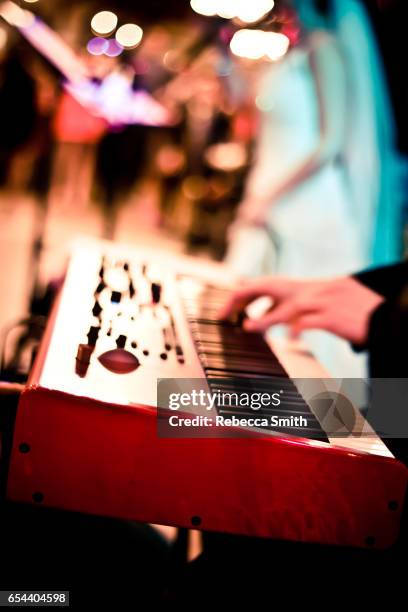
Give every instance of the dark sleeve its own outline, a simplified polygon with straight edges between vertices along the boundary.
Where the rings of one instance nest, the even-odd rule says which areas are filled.
[[[394,298],[398,296],[406,284],[408,284],[408,260],[397,264],[363,271],[352,276],[357,280],[367,287],[378,293],[386,298]]]
[[[408,466],[408,450],[407,439],[402,435],[407,426],[405,406],[406,398],[406,388],[408,377],[408,263],[402,263],[396,265],[356,274],[355,278],[371,289],[382,295],[386,298],[372,314],[369,323],[368,339],[365,347],[356,347],[368,349],[371,384],[370,406],[367,418],[377,431],[384,431],[384,410],[388,411],[386,424],[391,427],[390,435],[386,436],[384,441],[395,457]],[[389,379],[395,394],[394,398],[385,405],[383,395],[384,383],[383,379]],[[380,428],[376,428],[376,417],[379,418]],[[385,386],[388,400],[390,389]],[[394,431],[399,431],[399,435],[395,437]]]
[[[404,366],[405,360],[400,360],[408,339],[408,261],[392,265],[360,272],[354,275],[354,278],[370,289],[385,297],[385,301],[375,310],[371,316],[367,343],[363,345],[352,345],[357,352],[364,350],[369,350],[370,368],[370,376],[375,377],[389,377],[408,376],[408,365]]]
[[[367,345],[363,348],[368,349],[369,354],[370,376],[374,378],[408,378],[408,297],[408,290],[404,289],[397,298],[387,300],[380,305],[373,313],[370,320]]]

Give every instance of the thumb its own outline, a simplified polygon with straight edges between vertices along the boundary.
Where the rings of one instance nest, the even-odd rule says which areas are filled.
[[[263,332],[273,325],[288,323],[301,312],[301,305],[294,300],[287,300],[274,307],[264,315],[257,319],[246,319],[243,324],[245,330],[253,332]]]

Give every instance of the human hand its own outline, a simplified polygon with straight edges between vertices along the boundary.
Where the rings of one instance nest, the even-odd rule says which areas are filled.
[[[245,330],[253,332],[263,332],[275,324],[285,324],[290,327],[292,336],[296,337],[303,331],[309,329],[322,329],[333,333],[357,345],[366,343],[370,317],[373,311],[384,301],[383,297],[369,289],[351,277],[346,277],[330,280],[316,280],[308,281],[274,277],[266,277],[249,283],[235,292],[221,310],[219,314],[219,319],[227,319],[246,308],[253,301],[261,297],[270,297],[273,301],[273,306],[259,318],[247,318],[243,324]]]

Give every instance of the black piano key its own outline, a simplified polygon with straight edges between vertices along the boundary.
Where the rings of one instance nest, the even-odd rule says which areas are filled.
[[[241,354],[253,354],[258,357],[265,357],[276,362],[278,361],[271,351],[266,351],[263,346],[258,346],[254,344],[243,346],[236,342],[230,342],[208,341],[197,338],[195,340],[197,348],[202,348],[203,350],[215,353],[227,353],[228,351],[231,353],[235,352]]]
[[[240,352],[248,351],[255,352],[261,356],[267,356],[277,362],[279,361],[272,352],[267,344],[261,343],[255,339],[250,338],[242,340],[243,339],[235,335],[236,336],[228,336],[203,334],[198,332],[192,331],[192,335],[194,340],[197,345],[202,345],[209,349],[213,347],[221,349],[239,349]]]
[[[300,394],[292,380],[286,376],[280,378],[276,377],[270,378],[269,376],[257,378],[256,383],[256,389],[268,391],[274,391],[279,390],[292,391],[300,396]],[[242,388],[250,391],[254,391],[254,385],[249,378],[231,377],[223,377],[219,375],[207,379],[210,386],[222,385],[222,386],[230,388]]]
[[[282,371],[280,367],[274,364],[264,364],[255,360],[241,359],[243,360],[214,357],[201,356],[201,362],[205,370],[208,369],[222,371],[227,373],[236,372],[243,372],[247,374],[254,374],[267,376],[269,375],[273,375],[277,376],[282,375]]]
[[[269,372],[266,374],[261,374],[249,373],[243,370],[231,370],[224,374],[222,370],[210,368],[205,368],[206,378],[217,378],[224,379],[229,378],[246,379],[250,381],[253,381],[258,379],[262,380],[269,377],[271,379],[281,378],[274,375]]]
[[[268,344],[257,337],[253,337],[245,332],[228,334],[222,333],[212,333],[207,330],[205,331],[192,328],[191,331],[194,338],[198,341],[212,343],[218,343],[224,346],[237,346],[243,349],[253,349],[265,354],[269,353],[273,355]]]
[[[199,345],[201,346],[197,346],[197,353],[200,355],[207,355],[214,359],[217,358],[234,360],[246,360],[273,365],[271,366],[282,369],[282,374],[284,377],[285,373],[280,363],[272,357],[258,353],[255,351],[245,352],[247,351],[238,351],[235,347],[231,349],[229,347],[223,351],[216,350],[212,347],[207,350],[205,346]]]

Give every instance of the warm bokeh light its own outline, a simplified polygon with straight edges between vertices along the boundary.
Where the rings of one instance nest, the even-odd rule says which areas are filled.
[[[101,11],[94,15],[91,21],[91,27],[93,32],[100,35],[105,36],[110,34],[114,31],[116,27],[118,22],[118,18],[113,12],[109,11]]]
[[[265,41],[265,55],[274,62],[284,56],[288,50],[290,41],[288,37],[282,33],[270,32],[266,32]]]
[[[1,27],[0,28],[0,50],[4,48],[7,42],[7,33],[5,29]]]
[[[30,3],[35,3],[39,1],[37,0],[24,0],[25,2]]]
[[[177,73],[181,72],[185,68],[186,64],[186,57],[177,50],[171,49],[164,54],[163,59],[163,64],[167,70]]]
[[[217,13],[217,0],[191,0],[190,4],[193,10],[197,13],[206,16],[215,16]]]
[[[265,32],[260,30],[241,29],[237,31],[231,39],[230,46],[232,53],[237,56],[249,59],[261,59],[265,54],[265,42],[264,38]]]
[[[190,4],[193,10],[197,13],[206,16],[213,16],[217,15],[223,18],[228,19],[238,18],[245,23],[254,23],[258,21],[273,9],[274,5],[274,0],[191,0]]]
[[[274,0],[236,0],[235,4],[236,10],[236,15],[243,23],[253,23],[258,21],[273,9],[274,5]]]
[[[216,11],[219,16],[226,19],[231,19],[236,17],[236,0],[216,0]]]
[[[208,186],[204,178],[198,175],[190,175],[183,180],[182,185],[182,192],[185,197],[190,200],[199,200],[205,196],[208,190]]]
[[[87,46],[87,50],[90,54],[95,55],[100,55],[104,54],[107,49],[109,44],[107,40],[103,38],[99,37],[95,37],[97,38],[93,38],[88,42]]]
[[[247,160],[247,153],[245,147],[241,143],[231,142],[227,142],[225,143],[218,143],[208,148],[205,154],[205,158],[209,166],[215,169],[227,172],[234,171],[244,166]]]
[[[235,33],[230,43],[231,50],[234,55],[248,59],[256,60],[265,57],[270,60],[275,61],[284,56],[289,47],[289,38],[283,34],[274,32],[268,32],[261,30],[241,29]]]
[[[133,48],[137,46],[141,42],[143,35],[143,31],[141,27],[135,24],[129,23],[130,24],[125,24],[118,28],[116,35],[116,40],[122,47],[129,48]]]
[[[173,145],[163,145],[160,149],[156,157],[156,163],[162,175],[170,177],[179,174],[184,167],[186,162],[186,158],[182,149]]]
[[[30,26],[35,19],[35,15],[29,11],[21,9],[18,5],[11,1],[7,1],[0,5],[0,15],[11,25],[20,28],[26,28]]]

